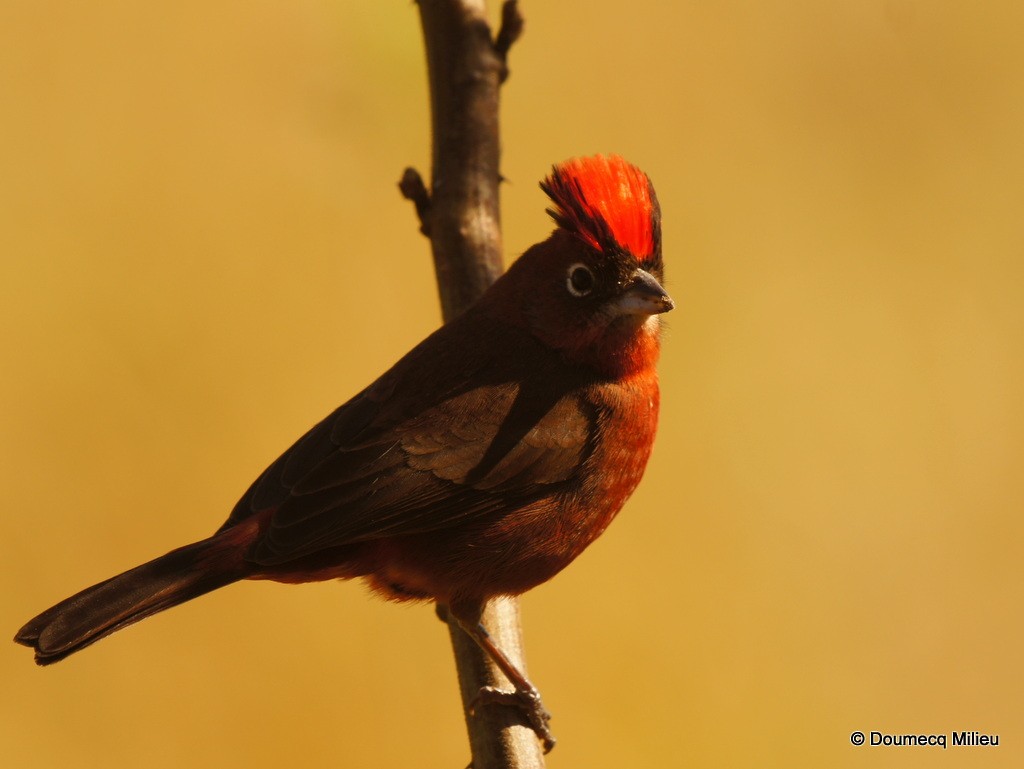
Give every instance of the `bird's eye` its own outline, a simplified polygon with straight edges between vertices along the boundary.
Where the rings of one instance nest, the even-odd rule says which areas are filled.
[[[595,284],[595,278],[593,272],[585,265],[581,263],[573,264],[569,269],[567,280],[567,289],[573,296],[582,297],[591,293]]]

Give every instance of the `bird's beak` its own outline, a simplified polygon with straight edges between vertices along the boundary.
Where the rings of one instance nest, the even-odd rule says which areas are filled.
[[[615,307],[618,313],[623,314],[650,316],[670,311],[674,308],[674,302],[653,275],[641,269],[637,269],[626,286],[624,291],[615,301]]]

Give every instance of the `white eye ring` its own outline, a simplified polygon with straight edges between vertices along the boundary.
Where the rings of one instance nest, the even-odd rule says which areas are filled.
[[[566,282],[566,287],[570,294],[576,297],[584,297],[592,292],[596,282],[595,276],[588,266],[582,263],[575,263],[569,267]]]

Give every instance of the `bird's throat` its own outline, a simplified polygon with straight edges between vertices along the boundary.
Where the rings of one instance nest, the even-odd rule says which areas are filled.
[[[598,331],[582,345],[570,352],[570,357],[597,370],[602,376],[611,379],[620,379],[654,371],[660,354],[660,316],[653,315],[643,319],[632,316],[622,316]]]

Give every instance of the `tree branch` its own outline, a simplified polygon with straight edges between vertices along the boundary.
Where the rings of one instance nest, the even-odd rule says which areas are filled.
[[[499,89],[507,74],[507,52],[522,31],[523,21],[513,0],[504,3],[501,28],[493,40],[486,18],[484,0],[418,0],[428,65],[432,122],[432,165],[430,193],[416,170],[407,168],[399,185],[403,195],[414,202],[422,232],[430,238],[444,320],[452,319],[470,306],[503,271],[499,200]],[[493,662],[442,608],[439,612],[449,623],[470,742],[474,769],[543,769],[544,761],[537,737],[517,709],[486,704],[472,713],[472,704],[481,688],[492,685],[507,688],[509,684]],[[482,609],[481,622],[495,642],[520,669],[525,670],[517,600],[507,598],[490,602]]]
[[[502,272],[499,196],[499,134],[498,111],[500,79],[504,64],[493,43],[484,12],[484,0],[418,0],[427,56],[430,91],[433,141],[430,205],[426,216],[444,319],[451,319],[473,303]]]

